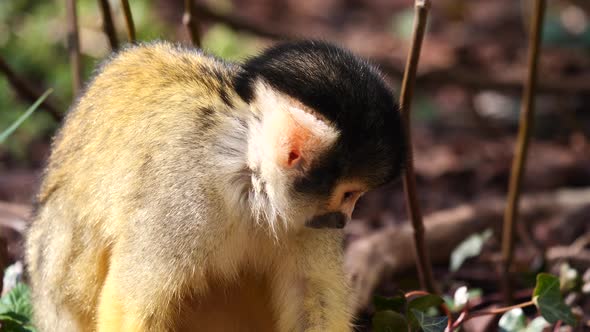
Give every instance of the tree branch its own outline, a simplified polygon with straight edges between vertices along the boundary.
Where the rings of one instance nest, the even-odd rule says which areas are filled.
[[[502,244],[502,270],[503,290],[506,303],[512,303],[512,291],[510,275],[510,268],[512,264],[514,244],[515,238],[514,233],[518,216],[519,197],[520,195],[528,148],[533,125],[534,115],[534,100],[536,89],[537,74],[541,32],[546,4],[545,0],[535,0],[534,17],[531,23],[531,33],[529,37],[528,70],[528,74],[524,89],[521,110],[520,124],[517,144],[517,148],[512,167],[509,186],[508,199],[504,217]]]
[[[184,6],[183,23],[187,29],[188,33],[193,45],[200,48],[202,46],[200,33],[199,29],[199,25],[197,19],[194,0],[184,0]]]
[[[383,281],[407,271],[416,264],[414,255],[407,255],[408,248],[412,245],[413,237],[411,224],[406,222],[385,228],[354,241],[347,248],[345,258],[345,267],[350,279],[357,309],[363,308],[370,303],[374,289]],[[472,234],[492,227],[498,233],[500,226],[500,221],[505,208],[505,197],[484,197],[470,204],[463,204],[456,207],[432,213],[425,216],[426,237],[432,260],[439,265],[448,262],[451,253],[459,243]],[[590,188],[573,189],[523,195],[521,205],[521,218],[533,224],[538,223],[545,217],[568,211],[572,212],[590,205]]]
[[[103,29],[109,41],[112,50],[118,49],[118,39],[116,33],[115,27],[113,22],[110,4],[109,4],[108,0],[98,0],[100,7],[102,15],[103,25]]]
[[[414,171],[412,147],[411,124],[411,103],[414,91],[417,70],[420,54],[422,42],[425,33],[428,11],[430,4],[429,0],[416,0],[415,7],[415,19],[413,31],[413,37],[410,52],[408,56],[400,94],[400,101],[405,133],[407,141],[407,160],[403,180],[407,208],[414,230],[414,245],[417,262],[417,268],[422,288],[432,293],[438,293],[432,272],[432,268],[429,254],[424,237],[424,227],[419,202],[417,197],[416,182]]]
[[[126,23],[127,30],[128,36],[130,42],[133,43],[136,41],[136,33],[133,19],[132,14],[128,0],[121,0],[121,6],[123,10]]]

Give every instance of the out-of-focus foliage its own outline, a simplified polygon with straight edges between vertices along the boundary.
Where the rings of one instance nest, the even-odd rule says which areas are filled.
[[[251,55],[255,54],[257,50],[255,38],[244,34],[237,33],[225,26],[220,24],[217,24],[210,27],[205,34],[203,40],[203,48],[207,51],[224,59],[231,60],[241,60]]]
[[[67,32],[65,6],[62,1],[11,0],[0,2],[0,54],[19,75],[29,80],[38,91],[43,91],[50,87],[54,89],[53,97],[60,102],[61,111],[65,112],[73,100],[69,59],[66,44]],[[102,30],[102,20],[100,11],[96,0],[77,0],[79,32],[83,66],[83,78],[85,82],[91,77],[93,68],[110,52],[108,41]],[[130,1],[131,10],[136,28],[138,41],[143,42],[155,40],[179,40],[175,33],[182,30],[181,21],[171,24],[160,15],[158,4],[147,0]],[[253,36],[235,32],[219,23],[205,29],[203,39],[203,48],[211,53],[227,59],[242,59],[255,53],[258,47]],[[0,148],[0,154],[4,151],[9,153],[12,160],[25,164],[27,160],[27,148],[36,137],[46,138],[54,132],[58,125],[46,112],[34,112]],[[0,74],[0,128],[15,122],[25,111],[30,104],[18,99],[5,77]],[[125,24],[120,1],[110,1],[120,42],[126,42]],[[231,2],[225,2],[224,11],[231,11]],[[180,10],[181,6],[177,8],[169,4],[175,10]]]
[[[590,47],[590,19],[582,8],[566,2],[565,4],[550,6],[547,15],[547,19],[543,31],[543,42],[547,45],[575,48],[585,47],[586,48]]]
[[[55,99],[61,101],[64,105],[59,105],[64,113],[72,100],[71,74],[66,44],[66,26],[65,7],[62,1],[11,0],[0,2],[0,54],[19,75],[30,81],[39,92],[53,87]],[[83,66],[83,76],[85,80],[89,78],[94,67],[108,52],[108,42],[102,33],[100,12],[96,0],[79,0],[78,5],[78,17]],[[45,112],[37,112],[25,121],[1,148],[7,150],[16,160],[24,160],[27,147],[34,138],[51,134],[58,124]],[[167,37],[170,33],[155,15],[155,9],[152,2],[147,0],[139,0],[130,2],[140,41]],[[29,105],[19,100],[4,76],[0,74],[0,123],[5,127],[14,122],[22,115]],[[125,40],[124,24],[119,1],[111,1],[112,8],[121,40]]]
[[[18,283],[15,287],[11,289],[8,293],[0,298],[0,325],[2,331],[11,332],[33,332],[37,330],[30,324],[33,310],[30,298],[30,291],[28,286],[22,283]]]

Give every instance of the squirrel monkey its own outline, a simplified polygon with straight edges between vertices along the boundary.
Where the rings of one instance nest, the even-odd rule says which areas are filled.
[[[342,265],[342,228],[350,217],[356,201],[362,194],[399,176],[406,150],[399,111],[392,94],[375,68],[341,48],[319,41],[299,41],[277,45],[241,64],[227,63],[194,49],[162,42],[133,46],[119,52],[101,66],[84,93],[72,108],[53,143],[52,150],[37,199],[38,203],[27,239],[26,256],[32,289],[35,323],[41,331],[349,331],[351,327],[350,296]]]

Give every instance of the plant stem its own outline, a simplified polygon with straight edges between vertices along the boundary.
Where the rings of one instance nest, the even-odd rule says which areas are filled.
[[[98,0],[100,7],[102,15],[103,23],[103,28],[104,32],[107,36],[112,50],[116,50],[118,47],[118,41],[115,28],[112,17],[111,8],[108,0]]]
[[[413,225],[414,235],[415,252],[417,259],[417,267],[421,285],[422,288],[432,293],[439,294],[433,277],[431,264],[429,255],[425,241],[423,221],[417,196],[412,151],[411,126],[410,119],[411,105],[415,84],[416,74],[422,42],[424,37],[427,18],[430,1],[426,0],[416,0],[415,5],[416,18],[414,23],[411,47],[407,60],[400,95],[400,101],[405,133],[407,140],[407,163],[403,178],[404,188],[408,213]]]
[[[504,219],[502,243],[502,280],[504,297],[507,304],[513,302],[510,274],[510,268],[512,263],[515,238],[514,234],[516,227],[519,199],[530,137],[533,126],[534,112],[534,99],[536,88],[538,59],[541,35],[541,30],[543,23],[543,18],[546,5],[546,0],[535,0],[534,16],[531,22],[531,28],[529,38],[528,69],[528,73],[526,82],[523,93],[517,146],[512,166],[509,186],[508,199]]]
[[[474,317],[482,316],[487,315],[493,315],[502,314],[511,310],[519,308],[522,308],[534,305],[534,302],[535,301],[531,300],[526,302],[515,305],[487,310],[484,310],[473,313],[468,314],[468,316],[463,320],[466,321]]]
[[[198,23],[195,12],[195,7],[193,1],[195,0],[185,0],[184,2],[185,6],[183,18],[183,22],[188,32],[193,45],[197,47],[201,47],[201,40],[199,30]]]
[[[129,2],[128,0],[121,0],[121,6],[123,10],[126,23],[127,30],[128,36],[130,42],[133,43],[136,41],[136,33],[133,19],[130,7]]]
[[[74,97],[77,96],[81,89],[82,84],[81,61],[80,52],[79,35],[76,0],[66,0],[67,22],[67,46],[70,59],[72,82],[72,90]]]
[[[426,291],[418,290],[413,290],[415,291],[411,291],[404,294],[405,298],[408,299],[415,296],[424,296],[432,294]]]
[[[6,139],[30,116],[53,91],[52,89],[48,89],[34,104],[29,107],[27,111],[20,116],[14,123],[0,133],[0,144],[3,144]]]

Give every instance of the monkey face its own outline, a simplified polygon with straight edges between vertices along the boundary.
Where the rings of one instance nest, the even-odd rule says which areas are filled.
[[[306,222],[305,225],[312,228],[343,228],[350,219],[357,201],[364,193],[367,188],[358,181],[345,181],[337,184],[330,197],[327,202],[326,211],[323,211],[315,215]]]
[[[306,226],[312,228],[335,228],[339,229],[345,226],[349,218],[344,213],[340,212],[330,212],[323,214],[314,216],[314,217],[306,222]]]
[[[265,216],[278,215],[287,226],[321,228],[342,228],[350,218],[356,202],[362,193],[396,179],[400,174],[404,164],[406,143],[399,110],[392,93],[378,71],[365,61],[342,49],[322,42],[306,41],[282,44],[245,63],[235,81],[235,88],[239,96],[250,105],[258,120],[251,128],[249,137],[248,162],[256,177],[255,183],[263,183],[265,187],[260,190],[266,194],[268,204],[257,204],[266,208]]]

